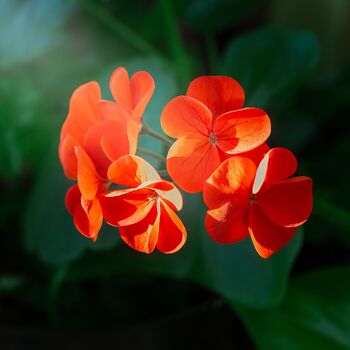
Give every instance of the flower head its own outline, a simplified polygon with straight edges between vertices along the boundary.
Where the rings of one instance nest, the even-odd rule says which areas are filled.
[[[169,174],[179,187],[188,192],[197,192],[202,190],[206,180],[221,163],[230,156],[250,151],[263,144],[270,135],[270,120],[266,113],[260,109],[254,108],[242,108],[244,100],[244,93],[242,87],[232,78],[220,76],[209,76],[198,78],[192,81],[185,96],[179,96],[170,101],[164,109],[161,118],[162,127],[166,134],[177,139],[168,152],[167,161],[167,167]]]
[[[203,197],[208,210],[205,221],[206,229],[213,240],[222,243],[234,243],[250,236],[256,249],[260,256],[267,258],[286,245],[296,232],[297,228],[307,220],[312,210],[312,180],[306,176],[288,177],[295,173],[297,166],[297,161],[291,152],[283,148],[275,148],[268,151],[258,166],[250,159],[243,157],[233,157],[223,162],[208,180],[204,188]]]
[[[59,157],[66,176],[71,179],[79,181],[77,185],[68,190],[66,197],[66,204],[69,211],[74,218],[75,225],[82,234],[91,238],[96,239],[103,220],[98,198],[106,190],[108,181],[107,172],[111,163],[122,156],[136,152],[141,117],[153,93],[154,85],[152,77],[147,72],[136,72],[129,82],[128,74],[125,69],[120,67],[116,69],[112,75],[110,85],[113,96],[117,99],[118,103],[102,100],[100,88],[97,82],[90,82],[82,85],[74,91],[70,100],[69,111],[61,132],[59,150]]]
[[[155,248],[164,253],[172,253],[177,251],[184,245],[186,238],[186,231],[184,226],[178,217],[175,212],[182,208],[182,198],[180,193],[172,183],[161,179],[155,169],[143,159],[136,156],[128,155],[116,160],[110,167],[108,171],[108,177],[111,182],[126,187],[125,189],[108,192],[100,198],[101,205],[104,218],[109,224],[119,227],[121,237],[128,245],[137,250],[146,253],[151,253]]]

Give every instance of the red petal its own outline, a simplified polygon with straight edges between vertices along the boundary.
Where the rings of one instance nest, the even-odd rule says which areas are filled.
[[[84,141],[84,148],[95,165],[100,174],[106,177],[107,171],[112,161],[116,160],[122,156],[129,154],[130,150],[129,141],[127,133],[126,122],[125,120],[107,120],[98,122],[87,131]]]
[[[97,106],[97,112],[99,119],[104,120],[117,120],[121,122],[123,121],[126,122],[126,128],[130,146],[130,153],[135,155],[137,147],[139,133],[142,125],[139,121],[135,120],[127,110],[123,107],[114,102],[110,101],[100,101]],[[125,130],[125,127],[123,125],[122,130]],[[112,146],[108,144],[107,147],[109,148]],[[113,142],[110,143],[113,144]]]
[[[110,89],[115,100],[123,106],[127,110],[132,113],[134,118],[138,120],[141,118],[148,103],[151,98],[155,88],[154,81],[150,74],[146,72],[138,72],[133,75],[129,81],[128,72],[123,67],[119,67],[112,74],[110,82]]]
[[[156,245],[158,239],[159,225],[160,212],[157,210],[157,206],[153,206],[152,209],[144,219],[132,225],[120,227],[120,235],[124,242],[134,249],[144,253],[152,253]]]
[[[112,163],[108,171],[108,176],[109,180],[117,184],[128,187],[136,187],[141,184],[147,181],[159,180],[160,178],[157,172],[151,165],[141,158],[137,156],[132,155],[128,155],[120,158]]]
[[[205,182],[213,172],[221,163],[221,159],[217,147],[209,142],[208,139],[202,136],[191,134],[193,135],[184,136],[177,140],[170,148],[167,157],[167,169],[169,174],[176,184],[182,189],[187,192],[198,192],[202,190]]]
[[[257,203],[266,216],[277,225],[288,227],[297,227],[304,223],[310,216],[312,209],[312,182],[311,178],[301,176],[288,179],[274,184],[267,190],[257,195]]]
[[[67,135],[64,140],[60,143],[59,148],[59,155],[60,161],[64,170],[65,175],[69,178],[75,180],[77,177],[77,159],[75,153],[75,147],[79,145],[77,141],[72,137],[69,135]]]
[[[271,126],[269,117],[263,110],[255,108],[246,108],[226,113],[220,116],[215,121],[213,131],[214,134],[217,138],[217,146],[224,152],[231,154],[236,154],[249,151],[263,144],[269,136],[271,131]]]
[[[200,102],[188,96],[177,96],[167,104],[163,110],[161,117],[161,124],[165,133],[170,136],[176,138],[192,133],[208,136],[209,132],[212,127],[212,117],[211,113],[206,106],[205,106]]]
[[[203,191],[203,198],[206,205],[209,209],[214,209],[222,207],[223,205],[232,200],[236,202],[237,198],[244,199],[244,201],[248,202],[249,197],[253,183],[256,170],[256,166],[250,159],[236,156],[228,159],[223,162],[210,177],[205,184]]]
[[[97,82],[89,82],[77,88],[73,93],[70,101],[69,112],[67,117],[63,125],[60,138],[61,142],[69,135],[73,137],[81,145],[86,132],[96,120],[96,106],[97,102],[101,97],[100,88]]]
[[[194,79],[189,86],[187,92],[187,96],[190,96],[200,101],[206,105],[212,113],[214,118],[226,112],[242,108],[244,101],[244,92],[239,83],[230,77],[222,76],[204,76]]]
[[[94,242],[97,238],[103,222],[103,218],[101,209],[98,198],[91,201],[87,200],[82,197],[80,205],[76,209],[74,213],[74,223],[79,232],[86,237],[94,240]]]
[[[163,202],[160,207],[161,212],[160,216],[159,229],[158,240],[156,246],[158,250],[162,252],[167,254],[174,253],[180,249],[184,244],[186,240],[187,235],[186,230],[182,222],[172,209]]]
[[[103,182],[103,180],[98,173],[92,161],[86,152],[80,147],[76,147],[75,151],[78,161],[78,176],[77,174],[79,188],[82,194],[85,198],[90,200],[94,199],[99,190],[100,187]]]
[[[65,198],[65,204],[69,213],[73,216],[76,208],[80,205],[81,205],[81,193],[77,184],[76,184],[72,186],[67,190]]]
[[[152,190],[145,188],[140,189],[135,189],[123,191],[113,191],[100,197],[100,201],[104,218],[110,224],[114,226],[130,225],[141,221],[149,212],[154,204],[154,201],[150,201],[149,199],[154,192]]]
[[[210,237],[215,241],[219,243],[232,243],[240,241],[248,236],[248,197],[244,199],[244,198],[237,197],[219,207],[208,211],[205,218],[205,227]]]
[[[294,235],[297,229],[298,228],[288,228],[279,226],[270,221],[261,211],[257,206],[253,206],[250,211],[249,226],[249,232],[254,245],[256,250],[261,257],[265,258],[269,258],[273,254],[284,247],[288,242]]]
[[[297,161],[294,155],[290,151],[285,148],[279,148],[274,148],[268,151],[260,163],[257,170],[256,177],[254,183],[253,189],[253,193],[258,193],[258,192],[268,188],[272,184],[281,180],[285,179],[290,176],[294,174],[297,168]]]

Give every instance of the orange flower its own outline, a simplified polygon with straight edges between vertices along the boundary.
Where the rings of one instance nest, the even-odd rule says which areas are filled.
[[[256,108],[242,108],[244,100],[244,93],[242,87],[234,80],[228,77],[218,76],[210,76],[206,77],[200,77],[192,81],[185,96],[178,96],[168,103],[164,109],[161,118],[161,122],[164,132],[174,138],[178,139],[170,148],[167,158],[167,170],[174,181],[184,190],[188,192],[197,192],[202,190],[205,182],[213,172],[227,157],[252,150],[263,144],[270,135],[270,120],[265,112]]]
[[[89,82],[76,89],[72,95],[70,102],[68,115],[62,127],[59,149],[59,157],[66,176],[69,178],[78,180],[78,186],[71,187],[66,196],[66,205],[78,230],[86,237],[96,240],[103,220],[98,198],[107,188],[107,170],[113,161],[124,155],[136,152],[138,135],[140,128],[142,115],[152,95],[154,88],[153,78],[146,72],[135,73],[129,82],[127,71],[123,68],[117,68],[112,75],[110,85],[112,94],[119,103],[110,102],[101,100],[100,88],[97,82]]]
[[[256,250],[260,256],[267,258],[286,245],[296,232],[297,228],[307,220],[312,210],[312,180],[308,177],[302,176],[287,178],[295,173],[297,166],[297,161],[291,152],[283,148],[275,148],[266,153],[258,167],[252,160],[239,156],[228,159],[222,163],[207,181],[203,191],[203,197],[208,210],[205,221],[206,229],[213,240],[220,243],[232,243],[240,241],[250,235]]]
[[[175,213],[182,208],[182,198],[180,193],[172,183],[161,179],[155,169],[143,159],[136,156],[128,155],[116,160],[110,167],[108,171],[108,177],[110,181],[119,185],[128,187],[128,189],[111,191],[100,198],[101,205],[104,218],[109,224],[119,227],[121,238],[131,247],[141,252],[150,253],[154,251],[155,247],[160,251],[164,253],[173,253],[177,251],[182,247],[186,240],[186,231],[184,225]]]

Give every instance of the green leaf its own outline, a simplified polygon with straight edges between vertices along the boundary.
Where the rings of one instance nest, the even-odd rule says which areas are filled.
[[[264,107],[274,98],[285,91],[293,88],[304,81],[307,76],[313,71],[319,59],[319,46],[316,38],[311,32],[301,31],[295,31],[286,29],[271,27],[266,27],[261,29],[241,36],[232,40],[228,45],[224,55],[223,66],[223,73],[231,76],[242,84],[245,91],[247,101],[247,105]]]
[[[0,0],[0,31],[2,34],[0,37],[0,67],[6,67],[21,62],[27,61],[31,59],[58,44],[61,38],[60,28],[72,8],[72,3],[61,0],[53,0],[49,2],[44,0],[30,0],[24,1]]]
[[[308,273],[292,281],[284,303],[277,308],[260,311],[255,311],[233,304],[234,308],[238,311],[254,340],[259,350],[295,350],[308,350],[312,349],[325,350],[344,350],[350,348],[350,266],[330,268]]]
[[[117,244],[118,236],[107,226],[102,229],[98,243],[94,243],[81,235],[74,226],[72,218],[67,211],[65,205],[64,200],[66,191],[72,184],[65,178],[61,167],[59,163],[56,151],[50,153],[35,186],[28,203],[23,222],[24,236],[24,241],[26,249],[37,256],[43,261],[53,264],[60,264],[68,262],[78,257],[87,249],[109,249]]]
[[[116,274],[134,274],[141,275],[145,272],[149,274],[191,280],[199,283],[223,296],[247,305],[258,308],[276,304],[280,302],[285,293],[289,272],[300,246],[301,238],[300,233],[282,250],[267,260],[260,258],[254,250],[252,243],[249,239],[235,245],[221,245],[211,241],[204,229],[203,222],[205,213],[201,196],[184,194],[184,207],[180,214],[188,233],[188,239],[181,251],[171,255],[166,255],[156,252],[150,255],[141,254],[123,245],[119,246],[114,252],[107,255],[94,255],[86,256],[71,267],[67,278],[74,280]]]

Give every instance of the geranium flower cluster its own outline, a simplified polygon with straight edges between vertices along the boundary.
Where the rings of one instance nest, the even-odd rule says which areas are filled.
[[[102,100],[99,84],[95,82],[86,83],[75,90],[71,98],[68,115],[62,127],[59,149],[59,157],[66,177],[78,181],[66,193],[66,205],[77,229],[84,236],[96,240],[104,219],[109,224],[118,228],[122,240],[131,247],[141,252],[150,253],[156,248],[163,253],[174,253],[182,247],[186,240],[186,230],[176,212],[182,209],[182,195],[174,184],[188,193],[202,192],[204,202],[208,209],[204,219],[207,232],[213,240],[219,243],[235,243],[250,236],[256,250],[260,256],[267,258],[287,244],[297,230],[309,217],[312,209],[312,179],[304,176],[289,177],[296,173],[297,161],[293,154],[285,148],[269,148],[266,143],[271,131],[270,119],[264,110],[256,108],[244,108],[244,91],[237,81],[229,77],[219,76],[198,77],[191,82],[185,96],[174,97],[164,108],[160,120],[164,132],[175,140],[168,151],[166,159],[167,175],[174,183],[161,178],[156,170],[142,158],[137,155],[139,134],[144,130],[153,135],[143,124],[143,114],[153,94],[155,86],[153,78],[146,72],[137,72],[130,79],[125,68],[119,67],[113,72],[110,82],[110,88],[114,101]]]

